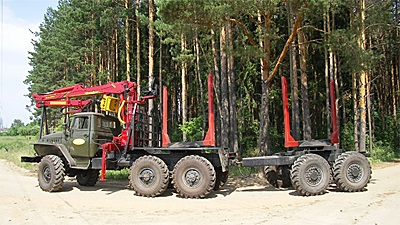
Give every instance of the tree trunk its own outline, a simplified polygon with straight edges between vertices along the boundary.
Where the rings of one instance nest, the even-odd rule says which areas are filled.
[[[207,124],[206,118],[206,114],[204,93],[203,82],[202,84],[200,65],[200,47],[198,33],[197,29],[196,28],[195,35],[195,44],[196,62],[196,72],[199,84],[200,92],[200,101],[202,112],[203,118],[202,133],[202,137],[205,137],[205,132]]]
[[[264,58],[260,59],[261,65],[262,97],[261,101],[260,118],[260,127],[258,143],[258,147],[259,151],[258,155],[261,156],[270,155],[271,153],[270,145],[269,122],[269,90],[270,86],[269,86],[268,82],[270,67],[270,59],[271,55],[270,42],[270,36],[266,35],[260,39],[259,43],[264,51]],[[259,30],[269,30],[271,26],[271,15],[267,12],[264,19],[265,20],[264,25],[263,23],[264,28]],[[257,20],[262,24],[262,17],[260,13]]]
[[[367,72],[364,68],[360,73],[360,78],[359,76],[360,83],[360,87],[359,91],[360,95],[359,103],[360,117],[360,130],[359,151],[361,152],[365,152],[366,150],[366,125],[367,121],[366,96],[366,86],[368,83],[368,76]],[[363,53],[366,49],[365,43],[366,39],[365,32],[365,16],[366,4],[366,0],[361,0],[360,3],[360,13],[361,25],[360,30],[361,34],[358,41],[359,46],[363,51]],[[364,62],[362,62],[360,66],[364,67]]]
[[[216,112],[215,118],[220,118],[220,116],[222,113],[221,106],[221,102],[220,98],[221,94],[220,92],[221,88],[220,81],[221,80],[219,68],[218,55],[218,50],[217,52],[218,47],[215,38],[215,33],[213,29],[211,29],[211,33],[212,39],[211,38],[212,44],[213,63],[214,71],[214,81],[213,79],[214,84],[216,107]],[[217,146],[221,146],[221,121],[220,119],[216,119],[215,122],[216,144]]]
[[[95,66],[96,64],[95,46],[94,42],[95,36],[94,38],[95,22],[94,13],[92,13],[92,19],[91,36],[92,40],[91,53],[91,64]],[[92,69],[91,84],[93,86],[97,85],[96,82],[97,79],[96,72],[94,69]]]
[[[330,93],[329,89],[330,85],[329,86],[330,80],[330,61],[328,55],[330,56],[332,51],[331,46],[325,46],[324,48],[325,68],[325,98],[326,116],[327,132],[327,136],[328,138],[331,134],[331,129],[330,131],[331,125],[331,117],[330,110],[332,110],[330,106]],[[325,13],[324,18],[324,31],[329,34],[330,34],[330,19],[329,12],[330,14],[329,6]],[[325,35],[324,37],[324,41],[327,42],[327,39]]]
[[[150,0],[148,1],[149,19],[149,56],[148,54],[149,62],[149,78],[148,89],[151,90],[153,89],[154,81],[155,80],[154,73],[154,43],[155,39],[154,26],[154,10],[155,12],[154,5],[154,0]],[[151,98],[148,102],[148,113],[149,115],[153,115],[154,102]],[[152,146],[152,135],[149,135],[150,143],[149,141],[149,146]],[[152,117],[150,117],[149,122],[151,125],[153,122]],[[152,126],[150,126],[149,129],[150,134],[152,134]]]
[[[289,51],[290,57],[290,75],[291,91],[292,99],[291,97],[292,107],[292,114],[291,119],[292,117],[291,123],[292,135],[296,141],[300,139],[300,116],[298,85],[298,78],[297,55],[297,48],[295,42],[295,38],[291,43]],[[297,13],[294,9],[290,1],[287,3],[289,12],[288,23],[288,33],[290,34],[292,31],[294,23],[294,18]]]
[[[136,67],[137,79],[136,81],[138,85],[137,92],[138,92],[138,96],[140,96],[141,90],[141,47],[141,42],[140,23],[139,10],[140,4],[140,0],[136,0],[135,15],[136,13]]]
[[[187,83],[186,79],[187,73],[187,64],[184,60],[182,63],[181,70],[181,74],[182,92],[181,96],[182,112],[182,123],[183,125],[186,121],[187,123],[187,117],[188,113],[187,112],[188,107],[187,106]],[[181,49],[182,55],[186,50],[187,48],[186,39],[184,35],[185,34],[182,34],[181,39]],[[183,141],[187,141],[187,136],[184,132],[183,135]]]
[[[128,15],[125,19],[125,39],[126,63],[126,78],[129,82],[131,80],[130,75],[130,44],[131,46],[130,39],[130,28],[129,17]],[[125,0],[125,10],[128,11],[129,11],[129,0]]]
[[[228,40],[227,45],[230,53],[228,59],[228,75],[229,97],[229,101],[230,123],[230,148],[236,153],[237,153],[239,148],[238,145],[238,134],[237,113],[236,90],[236,83],[234,67],[234,57],[232,53],[234,48],[233,44],[232,25],[230,22],[227,27]]]
[[[226,26],[222,26],[220,34],[220,43],[221,65],[221,101],[222,105],[221,106],[222,110],[221,119],[221,141],[222,147],[229,147],[229,95],[228,84],[227,61],[227,43]]]
[[[303,126],[303,136],[304,140],[311,140],[311,124],[310,111],[309,104],[308,91],[307,70],[307,47],[306,40],[304,32],[303,32],[301,28],[298,32],[299,51],[300,55],[300,59],[301,81],[302,103]]]

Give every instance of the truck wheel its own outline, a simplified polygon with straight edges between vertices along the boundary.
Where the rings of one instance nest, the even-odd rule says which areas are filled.
[[[276,171],[274,166],[265,166],[264,171],[265,178],[266,178],[269,183],[273,186],[277,188],[279,188],[278,179],[278,175]]]
[[[298,158],[294,163],[292,167],[291,173],[291,177],[292,183],[294,187],[299,194],[303,196],[310,196],[323,194],[328,186],[331,178],[330,169],[328,162],[320,156],[315,154],[307,154]]]
[[[65,172],[64,164],[60,157],[59,157],[55,155],[45,155],[41,160],[41,161],[38,166],[38,180],[40,188],[44,191],[51,192],[59,191],[62,188],[64,180]]]
[[[187,198],[204,198],[212,191],[216,184],[216,175],[215,170],[212,164],[205,158],[200,156],[191,155],[183,158],[178,161],[174,168],[172,176],[174,187],[180,196]]]
[[[77,174],[77,176],[76,176],[78,184],[82,186],[94,186],[97,182],[99,178],[99,170],[85,170]]]
[[[155,156],[147,155],[139,158],[132,164],[129,178],[130,182],[130,185],[134,190],[137,195],[148,197],[154,197],[163,194],[168,186],[169,180],[169,171],[167,166],[164,161]]]
[[[279,174],[280,174],[279,177],[282,181],[282,183],[281,187],[284,188],[288,188],[292,186],[291,181],[290,175],[290,171],[288,166],[280,166],[279,168],[278,166]]]
[[[341,191],[350,192],[355,192],[363,190],[369,182],[371,178],[371,167],[369,162],[365,156],[357,152],[347,152],[340,155],[335,161],[333,169],[334,179],[338,189]]]
[[[222,172],[222,168],[221,167],[217,167],[216,169],[215,167],[216,175],[216,181],[214,189],[214,191],[217,191],[225,185],[228,179],[229,175],[229,171]]]

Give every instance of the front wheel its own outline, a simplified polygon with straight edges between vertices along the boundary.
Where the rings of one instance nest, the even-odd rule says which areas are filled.
[[[329,184],[331,177],[330,168],[328,162],[322,157],[318,155],[314,154],[306,154],[298,158],[294,163],[292,167],[291,174],[291,178],[293,186],[300,195],[305,196],[310,196],[323,194],[327,188]]]
[[[64,180],[65,172],[64,164],[60,157],[59,157],[55,155],[47,155],[42,158],[41,161],[38,166],[38,180],[40,188],[44,191],[51,192],[59,191],[62,188]]]
[[[362,191],[367,185],[371,178],[371,167],[369,162],[365,156],[357,152],[347,152],[340,155],[335,161],[333,169],[334,179],[337,186],[338,190],[348,192],[353,192]]]
[[[194,155],[190,155],[183,158],[178,161],[174,168],[172,176],[174,187],[180,196],[187,198],[205,198],[214,188],[216,184],[216,173],[214,168],[212,164],[205,158],[201,156]]]

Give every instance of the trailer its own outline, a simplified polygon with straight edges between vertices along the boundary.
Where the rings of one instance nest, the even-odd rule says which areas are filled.
[[[309,140],[297,141],[291,136],[290,129],[290,120],[289,111],[287,82],[285,77],[281,77],[282,89],[282,94],[284,117],[284,135],[286,151],[277,153],[270,156],[243,158],[240,164],[245,167],[264,166],[265,177],[272,186],[279,187],[288,187],[292,185],[297,192],[303,196],[310,196],[324,194],[332,180],[339,191],[352,192],[356,192],[364,190],[371,178],[371,167],[367,158],[368,154],[364,152],[345,152],[339,148],[339,139],[336,115],[336,99],[335,94],[334,81],[330,81],[330,95],[332,126],[332,135],[327,140]]]

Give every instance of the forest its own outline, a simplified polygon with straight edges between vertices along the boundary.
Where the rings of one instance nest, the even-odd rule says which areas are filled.
[[[280,77],[285,76],[288,81],[292,136],[297,140],[327,139],[332,131],[329,96],[329,84],[332,79],[335,85],[337,112],[341,148],[345,150],[367,151],[371,154],[392,157],[400,153],[399,133],[400,77],[400,1],[396,0],[241,0],[60,0],[57,7],[48,9],[32,43],[35,49],[29,53],[29,61],[32,68],[24,83],[28,85],[30,93],[42,93],[78,83],[88,87],[123,80],[130,80],[139,84],[139,92],[151,89],[156,85],[169,87],[170,117],[169,124],[171,139],[188,140],[201,139],[207,129],[207,75],[213,72],[216,110],[216,132],[218,145],[228,147],[242,156],[268,155],[284,150],[283,114]],[[53,129],[60,125],[60,115],[58,110],[48,111]],[[37,119],[40,111],[32,111]]]

